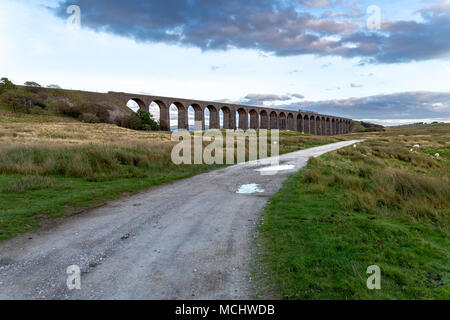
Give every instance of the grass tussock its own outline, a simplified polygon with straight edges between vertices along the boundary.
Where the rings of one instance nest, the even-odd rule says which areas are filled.
[[[31,191],[45,189],[54,187],[55,185],[54,179],[49,177],[35,176],[23,176],[11,181],[5,185],[1,186],[0,191],[2,193],[23,193],[27,191]]]
[[[101,181],[125,178],[143,177],[150,171],[165,170],[169,167],[174,167],[170,160],[170,145],[164,144],[153,144],[152,148],[140,147],[123,147],[107,145],[93,145],[70,147],[26,147],[22,146],[4,148],[0,153],[0,174],[15,174],[49,176],[55,175],[68,177],[83,178],[89,181]]]
[[[362,146],[357,148],[350,148],[338,151],[333,155],[326,156],[322,159],[313,158],[309,162],[308,168],[303,174],[303,181],[310,185],[308,192],[315,193],[319,190],[324,191],[328,188],[344,189],[348,195],[339,199],[339,204],[349,210],[384,216],[395,215],[413,221],[437,223],[448,226],[448,217],[450,205],[450,186],[448,176],[429,176],[409,171],[401,164],[395,165],[387,160],[394,158],[400,162],[407,162],[416,167],[441,168],[442,164],[439,160],[423,155],[419,156],[413,155],[407,160],[403,157],[398,157],[391,153],[384,158],[369,153],[369,148]],[[409,161],[410,158],[421,160]],[[443,219],[445,215],[447,219]]]

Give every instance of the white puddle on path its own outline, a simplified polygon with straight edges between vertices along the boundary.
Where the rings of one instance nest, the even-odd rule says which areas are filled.
[[[246,185],[241,185],[237,191],[236,192],[236,193],[241,194],[247,194],[260,193],[264,192],[264,189],[261,189],[259,185],[257,184],[244,184]]]
[[[263,172],[282,171],[285,170],[289,170],[295,168],[295,166],[293,165],[280,165],[276,166],[270,166],[257,169],[256,170],[256,171]]]

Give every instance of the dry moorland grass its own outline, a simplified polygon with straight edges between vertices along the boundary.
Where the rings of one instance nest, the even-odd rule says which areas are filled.
[[[37,145],[72,146],[77,145],[96,144],[133,145],[142,143],[149,144],[170,141],[170,134],[166,132],[136,131],[123,128],[109,124],[89,124],[76,121],[55,121],[49,122],[27,121],[27,119],[36,119],[33,117],[28,118],[15,118],[16,122],[8,121],[2,122],[0,128],[0,148],[15,145],[28,146]],[[7,120],[10,118],[3,117]]]

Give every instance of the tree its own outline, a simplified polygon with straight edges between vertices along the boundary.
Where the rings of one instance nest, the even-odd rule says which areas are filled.
[[[158,123],[154,120],[152,116],[148,111],[141,109],[139,109],[136,113],[137,117],[138,116],[142,123],[144,127],[148,128],[153,131],[157,131],[160,130]]]
[[[27,107],[27,100],[25,96],[18,91],[20,90],[11,89],[6,91],[1,95],[1,103],[12,108],[14,112],[17,112],[19,108]]]
[[[36,82],[32,81],[28,81],[24,83],[25,86],[32,87],[41,87],[41,85]]]
[[[0,79],[0,94],[1,94],[8,90],[13,90],[17,88],[8,78],[6,78],[4,77]]]

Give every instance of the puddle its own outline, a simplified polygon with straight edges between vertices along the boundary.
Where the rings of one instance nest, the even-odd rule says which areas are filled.
[[[246,185],[241,185],[237,191],[236,192],[236,193],[241,194],[245,194],[260,193],[264,192],[264,189],[261,189],[258,184],[244,184]]]
[[[257,169],[255,171],[264,172],[280,171],[293,169],[296,167],[293,165],[279,165],[277,166],[270,166]]]

